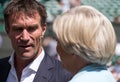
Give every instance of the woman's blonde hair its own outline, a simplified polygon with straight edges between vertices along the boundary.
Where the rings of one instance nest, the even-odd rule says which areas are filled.
[[[83,58],[87,61],[93,63],[104,64],[108,63],[114,54],[115,49],[116,45],[116,37],[114,29],[111,23],[104,15],[94,8],[90,6],[78,6],[68,11],[55,19],[53,26],[53,30],[55,33],[61,45],[65,52],[74,54],[78,55]]]

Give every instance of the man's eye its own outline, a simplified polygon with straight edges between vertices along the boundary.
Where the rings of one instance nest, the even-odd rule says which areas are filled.
[[[21,28],[14,28],[13,30],[17,32],[22,32],[24,30]]]
[[[30,32],[32,32],[36,29],[32,28],[29,28],[28,31]]]
[[[36,27],[30,27],[26,30],[28,30],[28,32],[33,32],[38,28]]]

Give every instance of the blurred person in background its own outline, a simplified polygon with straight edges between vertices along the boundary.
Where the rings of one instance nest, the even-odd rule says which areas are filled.
[[[116,16],[115,15],[114,20],[113,22],[117,24],[120,24],[120,16]]]
[[[117,62],[115,66],[115,70],[120,74],[120,58],[117,58]]]
[[[54,19],[60,14],[62,13],[62,4],[61,0],[49,0],[44,3],[44,4],[46,8],[48,16],[47,19],[48,24],[49,23],[53,23]]]
[[[5,57],[7,58],[0,59],[0,82],[67,82],[71,77],[71,73],[62,68],[61,63],[53,58],[52,58],[47,54],[45,52],[42,46],[42,40],[44,35],[46,31],[46,20],[47,16],[45,7],[41,4],[35,0],[11,0],[11,1],[7,6],[4,11],[5,29],[7,34],[10,39],[14,50],[10,57]]]
[[[1,34],[0,37],[0,49],[2,47],[3,39]]]
[[[72,8],[80,5],[81,4],[81,0],[70,0],[69,2],[70,4],[70,8]]]
[[[55,19],[53,26],[53,31],[55,32],[57,41],[58,41],[57,46],[57,50],[60,56],[62,63],[63,67],[70,71],[74,76],[73,77],[69,82],[116,82],[112,74],[107,68],[106,64],[110,61],[113,56],[115,52],[116,42],[116,37],[114,29],[111,23],[104,15],[94,8],[90,6],[79,6],[74,8],[64,13]]]
[[[81,4],[81,0],[61,0],[63,4],[62,9],[62,11],[63,13],[70,9],[74,7],[82,5]]]
[[[118,78],[117,79],[118,81],[117,82],[119,81],[120,82],[120,57],[118,57],[117,60],[116,64],[114,66],[114,70],[116,73]]]
[[[49,53],[47,54],[54,58],[60,60],[60,58],[58,54],[56,49],[57,43],[57,41],[51,36],[46,36],[45,38],[44,36],[43,42],[43,46],[46,52],[47,53]]]

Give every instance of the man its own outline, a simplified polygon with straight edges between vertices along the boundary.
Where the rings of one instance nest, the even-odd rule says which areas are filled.
[[[7,6],[4,11],[5,27],[5,29],[11,41],[14,51],[10,58],[5,58],[0,60],[0,82],[66,82],[71,78],[71,74],[62,68],[61,65],[58,60],[53,59],[46,54],[45,53],[42,47],[42,39],[46,30],[46,19],[47,15],[46,12],[45,7],[36,1],[34,0],[12,0]]]

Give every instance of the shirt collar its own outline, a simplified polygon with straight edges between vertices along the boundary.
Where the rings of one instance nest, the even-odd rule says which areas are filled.
[[[42,51],[40,55],[30,64],[29,68],[36,72],[37,72],[38,69],[40,64],[41,64],[42,61],[45,55],[45,53],[43,49],[42,50]]]
[[[12,68],[13,66],[14,68],[14,53],[13,51],[9,60],[9,62]]]
[[[40,64],[42,61],[45,55],[44,49],[42,47],[42,51],[38,57],[32,62],[27,66],[23,69],[30,69],[36,72],[37,72],[38,69]],[[13,52],[9,60],[9,62],[12,68],[13,66],[14,68],[14,52]]]

